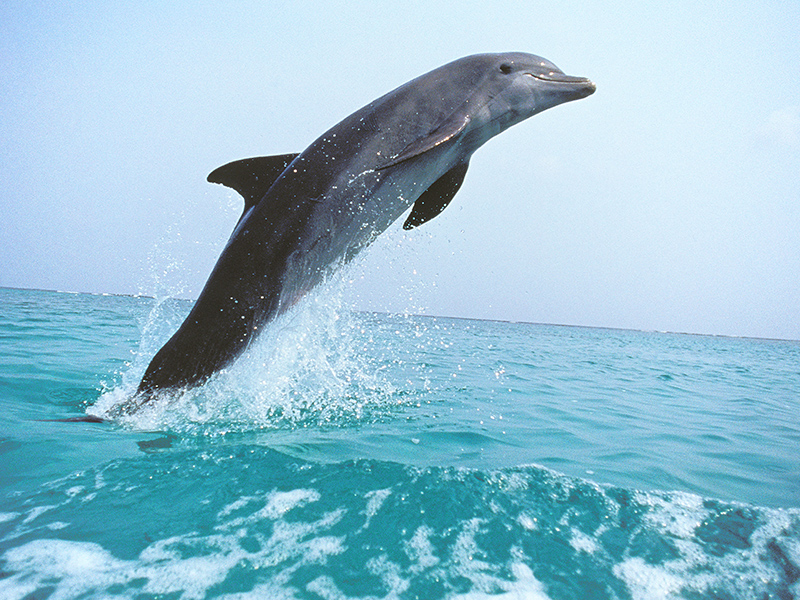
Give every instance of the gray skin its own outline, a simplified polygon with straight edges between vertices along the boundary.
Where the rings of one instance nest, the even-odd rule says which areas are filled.
[[[410,229],[433,218],[447,206],[461,185],[472,154],[489,139],[508,128],[548,108],[593,94],[596,86],[586,78],[568,76],[546,59],[525,53],[479,54],[456,60],[415,79],[381,97],[338,123],[301,153],[239,160],[217,168],[207,180],[231,186],[245,198],[245,209],[204,288],[184,323],[150,362],[135,396],[118,407],[117,414],[129,414],[164,391],[176,391],[200,384],[241,355],[269,321],[284,312],[338,266],[351,259],[413,205],[403,228]]]

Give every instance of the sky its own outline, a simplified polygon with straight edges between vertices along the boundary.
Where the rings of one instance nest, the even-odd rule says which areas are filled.
[[[594,96],[550,109],[497,136],[476,152],[461,191],[442,215],[415,230],[403,233],[400,219],[348,270],[346,296],[356,309],[734,336],[800,339],[800,2],[785,0],[650,3],[637,1],[373,2],[46,2],[6,0],[0,6],[0,286],[95,292],[197,297],[242,210],[241,199],[231,190],[205,182],[206,175],[219,165],[241,158],[301,151],[331,126],[370,101],[413,78],[463,55],[520,50],[546,57],[568,74],[589,77],[598,85]]]

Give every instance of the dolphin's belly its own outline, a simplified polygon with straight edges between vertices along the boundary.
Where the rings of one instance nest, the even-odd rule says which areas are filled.
[[[425,190],[455,163],[455,153],[452,148],[450,152],[442,152],[438,160],[432,162],[410,161],[385,170],[365,169],[357,174],[343,173],[321,198],[312,200],[317,206],[307,224],[303,236],[296,249],[287,259],[286,272],[281,298],[281,306],[288,306],[323,279],[329,271],[349,261],[365,248],[403,214]]]
[[[338,266],[350,261],[376,237],[391,225],[415,200],[416,185],[404,177],[398,177],[373,170],[367,170],[343,182],[333,185],[323,197],[308,201],[317,203],[294,250],[287,257],[280,301],[281,311],[292,305],[304,294],[319,283]]]

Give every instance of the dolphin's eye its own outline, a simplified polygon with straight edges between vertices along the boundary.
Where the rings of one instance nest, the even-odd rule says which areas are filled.
[[[511,64],[507,63],[502,63],[500,66],[500,71],[505,74],[507,74],[511,73],[512,69],[512,68]]]

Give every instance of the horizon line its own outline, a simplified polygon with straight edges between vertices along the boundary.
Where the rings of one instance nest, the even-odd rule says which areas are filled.
[[[549,323],[533,321],[455,316],[445,315],[435,315],[423,313],[395,312],[375,310],[353,310],[359,313],[368,313],[395,316],[448,319],[469,321],[502,323],[557,327],[562,327],[643,333],[649,333],[747,340],[779,342],[790,342],[799,343],[800,339],[705,333],[648,329],[638,329],[598,325],[587,325],[556,323]],[[138,298],[156,300],[155,296],[142,293],[135,293],[91,292],[79,291],[59,290],[44,288],[31,288],[0,285],[0,289],[81,295]],[[164,299],[170,299],[191,302],[195,302],[197,299],[168,296]]]

